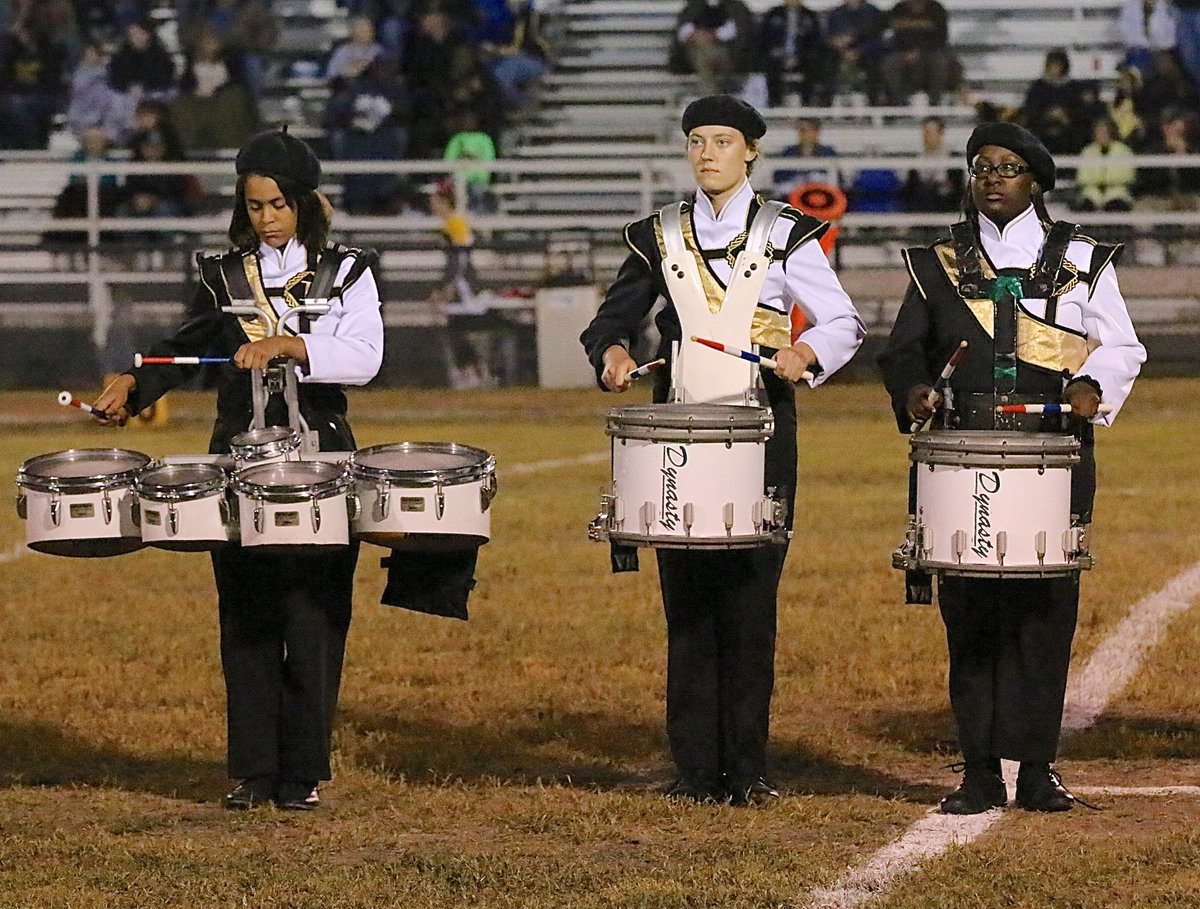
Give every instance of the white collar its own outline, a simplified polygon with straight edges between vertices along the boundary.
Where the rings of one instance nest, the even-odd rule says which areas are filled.
[[[739,188],[727,201],[719,214],[714,211],[711,200],[702,189],[697,188],[695,201],[693,206],[695,213],[703,215],[711,221],[720,222],[736,217],[740,222],[744,222],[749,205],[754,196],[748,178],[744,178]]]
[[[1043,237],[1041,224],[1035,213],[1034,207],[1030,205],[1026,210],[1007,223],[1002,229],[994,222],[981,213],[978,215],[981,239],[1021,245],[1033,242],[1040,247]]]
[[[264,265],[268,266],[274,271],[282,272],[305,267],[307,263],[307,253],[305,247],[293,236],[287,242],[284,247],[276,248],[264,242],[260,243],[259,255]]]

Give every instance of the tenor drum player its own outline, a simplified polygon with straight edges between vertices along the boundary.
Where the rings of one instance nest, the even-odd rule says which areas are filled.
[[[666,300],[655,320],[662,339],[659,356],[675,361],[655,373],[654,402],[746,403],[746,390],[755,380],[747,364],[690,342],[683,325],[710,325],[721,343],[755,345],[778,363],[774,371],[761,369],[760,380],[773,415],[774,433],[766,445],[765,487],[786,502],[788,528],[794,507],[797,451],[794,383],[807,371],[814,387],[848,362],[862,342],[863,325],[817,242],[830,225],[779,203],[764,203],[748,182],[767,126],[756,110],[729,95],[713,95],[692,102],[681,117],[687,157],[697,188],[692,197],[628,225],[623,233],[629,252],[595,317],[580,338],[604,390],[626,392],[635,363],[629,351],[658,298]],[[779,797],[768,776],[766,749],[774,672],[777,588],[787,547],[778,543],[744,550],[657,549],[657,557],[668,635],[667,732],[679,778],[667,793],[670,797],[703,802],[759,803]],[[750,243],[763,250],[765,269],[734,274],[734,264]],[[808,326],[792,344],[789,315],[798,306]],[[630,567],[614,549],[614,571]]]
[[[1118,285],[1114,267],[1122,247],[1097,242],[1072,224],[1052,220],[1042,197],[1055,186],[1056,167],[1049,152],[1033,134],[1014,124],[988,123],[975,128],[965,149],[970,178],[963,198],[964,220],[951,227],[949,240],[905,251],[911,282],[879,362],[901,432],[932,418],[935,429],[1073,433],[1079,439],[1081,463],[1072,471],[1071,508],[1074,523],[1089,524],[1095,487],[1094,426],[1112,425],[1145,359]],[[946,630],[949,655],[949,691],[964,760],[962,782],[939,805],[944,814],[974,814],[1007,804],[1000,759],[1019,762],[1015,799],[1022,808],[1039,811],[1068,811],[1075,801],[1051,765],[1056,758],[1079,594],[1079,572],[1054,577],[1000,578],[943,575],[938,580],[938,603]],[[947,358],[966,339],[966,354],[953,373],[949,406],[940,406],[932,387]],[[1071,415],[998,413],[998,405],[1071,405]],[[931,602],[932,578],[910,571],[909,602]]]
[[[252,137],[236,156],[237,187],[229,234],[233,247],[224,253],[197,256],[199,281],[185,320],[172,337],[152,346],[152,356],[230,356],[218,375],[216,418],[209,453],[228,454],[232,437],[248,428],[252,418],[251,369],[261,369],[281,357],[292,358],[298,371],[300,415],[319,436],[321,451],[350,451],[356,447],[346,416],[345,385],[364,385],[377,374],[382,361],[383,333],[375,252],[329,243],[330,207],[318,188],[321,164],[306,143],[284,131],[268,131]],[[319,805],[318,782],[330,779],[329,748],[347,635],[358,544],[322,547],[319,554],[277,554],[232,544],[213,553],[221,634],[221,654],[227,693],[229,775],[239,783],[224,800],[228,809],[245,809],[273,803],[284,809],[311,810]],[[93,405],[120,423],[192,376],[196,366],[143,366],[117,377]],[[311,297],[326,298],[332,309],[326,314],[301,319],[297,332],[270,337],[261,321],[221,312],[221,307],[251,300],[272,327],[291,308]],[[265,414],[266,425],[288,426],[289,416],[280,395],[271,395]]]

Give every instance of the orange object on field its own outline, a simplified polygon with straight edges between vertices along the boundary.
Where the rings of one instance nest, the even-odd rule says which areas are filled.
[[[836,222],[847,210],[848,200],[844,192],[836,185],[820,182],[808,182],[797,187],[789,196],[789,204],[807,214],[831,222],[831,226],[819,240],[822,250],[828,257],[831,253],[839,230]],[[790,314],[791,330],[791,342],[794,344],[807,325],[807,321],[802,311],[798,307],[793,307]]]

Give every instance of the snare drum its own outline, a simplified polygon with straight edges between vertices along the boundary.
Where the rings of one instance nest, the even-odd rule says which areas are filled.
[[[100,557],[122,554],[142,548],[142,539],[133,514],[136,501],[134,486],[137,476],[150,462],[150,457],[137,451],[110,449],[71,449],[38,456],[25,461],[18,471],[17,513],[25,521],[27,545],[37,551],[58,555],[78,557]]]
[[[627,544],[668,548],[749,548],[787,540],[782,503],[764,493],[765,446],[774,429],[770,409],[735,405],[692,404],[688,405],[646,405],[617,408],[608,415],[607,432],[611,439],[613,490],[602,499],[601,513],[589,528],[591,537]]]
[[[981,431],[934,431],[912,435],[910,459],[916,466],[916,510],[903,552],[909,557],[903,566],[953,574],[993,577],[1062,575],[1090,567],[1090,559],[1083,550],[1082,529],[1071,524],[1071,472],[1079,462],[1079,443],[1073,436],[1041,433]]]
[[[223,467],[202,462],[161,465],[147,470],[138,477],[135,486],[138,498],[137,515],[140,523],[142,540],[148,545],[176,551],[196,551],[216,549],[226,544],[234,535],[235,525],[229,498],[227,477]]]
[[[353,524],[356,538],[392,549],[419,550],[465,549],[480,546],[490,539],[490,505],[497,491],[495,458],[484,450],[454,443],[403,443],[374,446],[358,450],[350,457],[349,468],[354,479],[358,508]]]
[[[241,541],[243,546],[280,547],[348,545],[351,499],[347,494],[352,482],[344,464],[315,461],[282,461],[242,469],[235,474],[234,485],[237,495]]]
[[[233,436],[229,444],[237,469],[263,464],[298,460],[300,456],[301,436],[297,430],[287,427],[268,427],[248,430]]]

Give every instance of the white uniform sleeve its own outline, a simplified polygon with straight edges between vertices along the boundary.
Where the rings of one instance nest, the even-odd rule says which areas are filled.
[[[784,263],[787,301],[801,309],[809,325],[797,339],[808,344],[816,354],[823,372],[808,384],[815,387],[847,363],[859,348],[865,335],[865,327],[819,244],[816,240],[809,240],[793,250]]]
[[[1120,291],[1114,267],[1108,266],[1094,278],[1090,298],[1082,303],[1083,325],[1091,352],[1077,373],[1077,377],[1090,377],[1100,384],[1103,402],[1114,406],[1111,413],[1098,415],[1090,421],[1100,425],[1111,425],[1128,395],[1146,357],[1145,349],[1138,339]]]
[[[308,354],[308,367],[301,381],[365,386],[378,373],[382,360],[384,331],[378,290],[372,270],[367,269],[349,287],[345,287],[339,297],[331,298],[332,309],[312,323],[311,332],[302,335]],[[347,257],[339,270],[335,284],[341,284],[356,261],[354,257]]]

